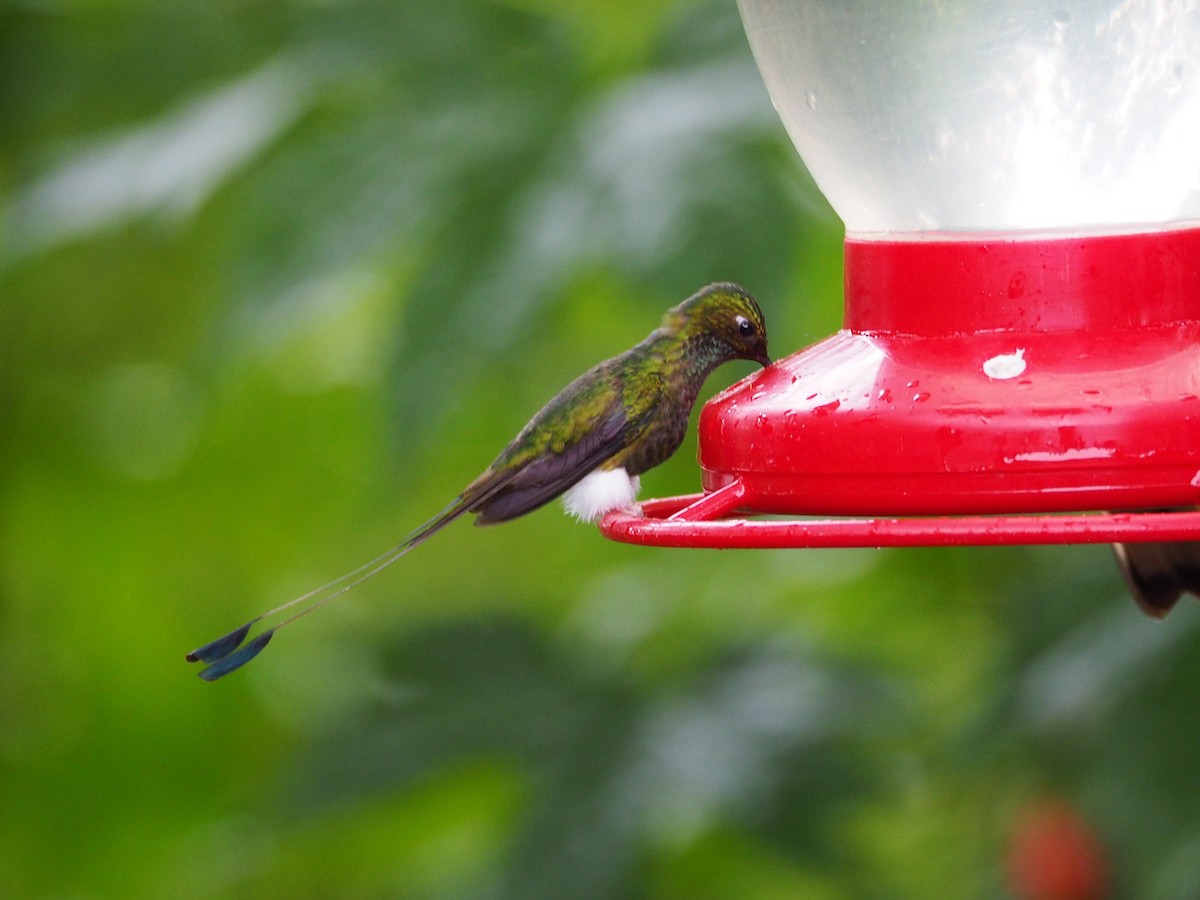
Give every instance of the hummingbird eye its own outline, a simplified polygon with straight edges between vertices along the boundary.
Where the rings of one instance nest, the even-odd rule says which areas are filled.
[[[738,315],[735,320],[737,324],[740,335],[747,337],[754,335],[756,331],[756,326],[744,316]]]

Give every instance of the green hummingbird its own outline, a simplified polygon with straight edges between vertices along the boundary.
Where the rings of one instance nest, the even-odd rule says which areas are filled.
[[[743,358],[768,366],[766,326],[759,306],[747,291],[732,283],[713,283],[665,313],[659,327],[633,348],[602,362],[575,379],[541,409],[491,464],[446,507],[385,553],[341,577],[257,617],[237,629],[187,654],[187,661],[207,664],[199,676],[211,682],[243,666],[261,652],[276,632],[387,567],[465,513],[474,513],[477,526],[504,522],[528,513],[562,495],[568,512],[583,520],[592,522],[611,510],[633,506],[640,484],[638,476],[669,458],[682,443],[697,395],[708,375],[725,362]],[[246,641],[254,625],[308,600],[313,602],[277,625]]]
[[[1132,595],[1144,613],[1156,618],[1162,618],[1171,610],[1185,592],[1200,596],[1200,542],[1188,541],[1171,542],[1115,543],[1113,548],[1118,564]]]

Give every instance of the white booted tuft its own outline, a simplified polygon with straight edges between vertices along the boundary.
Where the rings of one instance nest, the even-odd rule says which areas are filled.
[[[612,510],[633,507],[640,485],[640,479],[636,476],[630,477],[623,467],[609,470],[596,470],[590,473],[563,495],[564,505],[568,513],[585,522],[594,522]]]

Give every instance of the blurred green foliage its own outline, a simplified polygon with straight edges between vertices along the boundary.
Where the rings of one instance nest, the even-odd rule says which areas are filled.
[[[840,324],[840,227],[805,175],[768,104],[730,0],[159,4],[134,2],[8,4],[0,14],[0,755],[0,897],[1003,898],[1005,846],[1024,809],[1046,797],[1069,803],[1101,839],[1120,897],[1194,898],[1200,863],[1192,676],[1200,677],[1200,612],[1188,605],[1157,625],[1135,613],[1103,547],[942,551],[692,552],[614,546],[551,509],[485,533],[461,525],[281,638],[260,663],[213,687],[196,680],[182,653],[253,614],[372,557],[445,503],[557,388],[587,366],[643,337],[666,307],[712,279],[740,280],[761,298],[777,354],[819,339]],[[648,496],[696,490],[694,442],[645,480]],[[722,369],[710,390],[751,371]]]

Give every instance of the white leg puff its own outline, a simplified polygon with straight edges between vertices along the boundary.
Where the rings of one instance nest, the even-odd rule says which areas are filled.
[[[566,511],[582,521],[595,522],[609,511],[633,507],[640,485],[640,479],[636,476],[629,476],[623,467],[609,470],[597,470],[590,473],[564,494],[563,500]]]

